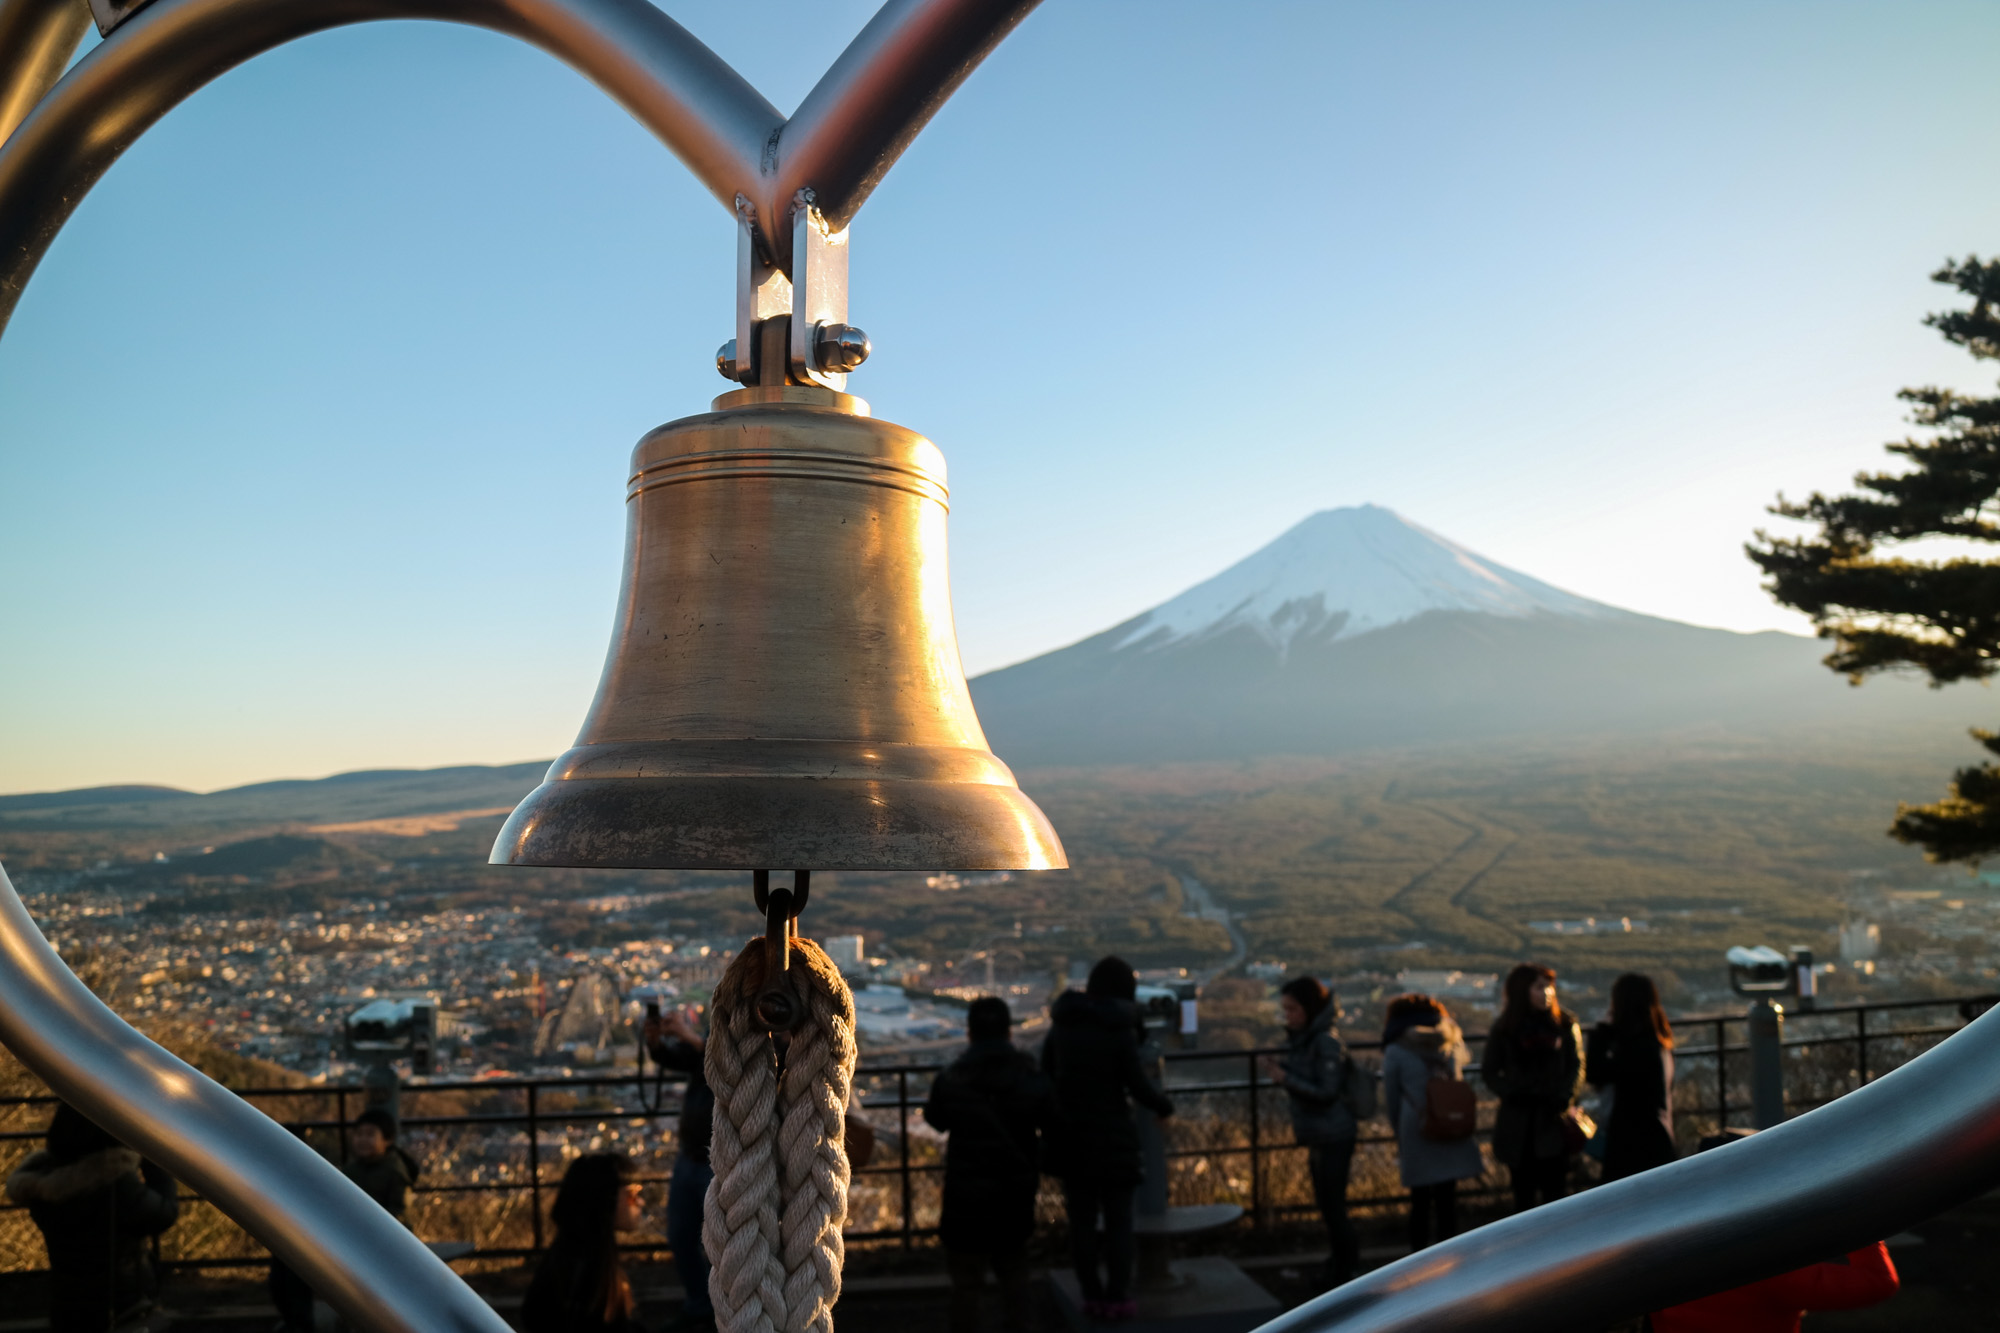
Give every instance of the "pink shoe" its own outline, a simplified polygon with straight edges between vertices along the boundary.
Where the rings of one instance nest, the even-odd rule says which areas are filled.
[[[1137,1300],[1128,1300],[1104,1303],[1104,1318],[1109,1322],[1119,1323],[1132,1321],[1138,1317],[1139,1309]]]

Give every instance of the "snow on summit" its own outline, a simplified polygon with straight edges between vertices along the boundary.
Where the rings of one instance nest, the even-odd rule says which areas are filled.
[[[1488,560],[1375,504],[1321,511],[1309,517],[1254,554],[1139,617],[1116,646],[1152,649],[1245,626],[1284,651],[1302,635],[1322,640],[1351,637],[1397,624],[1432,610],[1475,612],[1515,618],[1543,614],[1592,618],[1630,614],[1563,591]]]

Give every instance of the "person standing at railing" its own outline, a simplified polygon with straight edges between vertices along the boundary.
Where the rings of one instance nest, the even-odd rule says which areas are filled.
[[[58,1104],[45,1138],[46,1147],[27,1156],[6,1179],[6,1196],[25,1207],[44,1238],[49,1264],[50,1309],[48,1327],[54,1333],[101,1333],[137,1318],[151,1306],[157,1288],[147,1242],[173,1225],[178,1213],[177,1186],[161,1167],[146,1161],[65,1102]]]
[[[1412,993],[1395,997],[1387,1007],[1383,1037],[1382,1100],[1396,1132],[1401,1180],[1410,1193],[1408,1236],[1412,1253],[1449,1238],[1456,1233],[1457,1181],[1481,1175],[1485,1167],[1476,1137],[1477,1101],[1462,1075],[1468,1056],[1461,1031],[1440,1002],[1430,995]]]
[[[522,1327],[529,1333],[645,1333],[636,1319],[636,1301],[618,1252],[618,1234],[640,1228],[643,1191],[631,1160],[621,1153],[598,1153],[577,1157],[566,1170],[550,1214],[556,1229],[555,1239],[541,1260],[522,1303]]]
[[[1361,1077],[1332,1028],[1339,1012],[1333,994],[1316,978],[1302,975],[1280,988],[1280,1011],[1286,1031],[1286,1049],[1281,1059],[1263,1057],[1264,1072],[1287,1093],[1295,1142],[1306,1147],[1314,1199],[1329,1234],[1330,1254],[1321,1267],[1321,1281],[1331,1288],[1353,1278],[1359,1263],[1359,1242],[1347,1212],[1347,1193],[1358,1128],[1352,1083]]]
[[[1054,1089],[1029,1055],[1016,1049],[1010,1040],[1011,1012],[1004,1000],[988,996],[974,1000],[967,1011],[968,1050],[936,1077],[923,1113],[929,1125],[948,1135],[940,1228],[951,1284],[950,1333],[974,1333],[980,1326],[978,1303],[988,1267],[999,1285],[1003,1329],[1026,1330],[1029,1320],[1027,1243],[1033,1233],[1044,1136],[1057,1117]]]
[[[1172,1115],[1173,1105],[1147,1077],[1139,1056],[1139,1017],[1136,1005],[1136,974],[1125,960],[1108,956],[1093,967],[1084,992],[1066,991],[1051,1008],[1051,1029],[1042,1048],[1042,1067],[1053,1083],[1059,1112],[1049,1146],[1049,1169],[1061,1179],[1076,1275],[1087,1316],[1110,1321],[1130,1320],[1138,1313],[1129,1291],[1135,1254],[1133,1197],[1141,1175],[1140,1145],[1130,1103],[1134,1100],[1164,1118]]]
[[[648,1017],[641,1032],[649,1052],[659,1067],[685,1074],[687,1081],[677,1128],[677,1151],[669,1182],[666,1213],[667,1237],[686,1296],[676,1328],[691,1331],[714,1327],[714,1311],[708,1288],[710,1265],[703,1247],[702,1232],[706,1194],[713,1177],[710,1155],[715,1097],[705,1078],[705,1040],[700,1030],[701,1011],[693,1006],[669,1009],[658,1018]]]
[[[1562,1009],[1556,993],[1556,972],[1545,966],[1524,963],[1515,967],[1507,977],[1502,1011],[1491,1027],[1481,1058],[1481,1078],[1500,1101],[1493,1132],[1494,1156],[1509,1168],[1516,1211],[1565,1196],[1571,1147],[1565,1120],[1583,1080],[1582,1042],[1578,1023]]]
[[[1642,974],[1626,973],[1613,982],[1608,1020],[1594,1026],[1589,1035],[1586,1066],[1589,1083],[1611,1095],[1611,1107],[1599,1132],[1604,1135],[1603,1179],[1608,1182],[1674,1161],[1678,1155],[1673,1134],[1672,1109],[1675,1039],[1652,980]]]

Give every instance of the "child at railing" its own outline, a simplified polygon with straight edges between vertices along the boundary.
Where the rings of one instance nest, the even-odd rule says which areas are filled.
[[[395,1115],[384,1106],[369,1106],[356,1116],[349,1134],[350,1157],[342,1172],[395,1218],[405,1220],[408,1191],[421,1172],[420,1164],[396,1143],[398,1127]],[[272,1259],[266,1286],[278,1313],[280,1333],[307,1333],[314,1328],[314,1293],[305,1280],[281,1260]]]

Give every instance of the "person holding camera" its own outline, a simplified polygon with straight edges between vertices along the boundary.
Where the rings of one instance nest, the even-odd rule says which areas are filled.
[[[1355,1069],[1334,1030],[1339,1008],[1330,989],[1315,977],[1299,976],[1280,988],[1280,1010],[1287,1037],[1282,1058],[1262,1057],[1262,1072],[1287,1093],[1295,1142],[1307,1148],[1308,1168],[1316,1203],[1329,1236],[1330,1255],[1321,1265],[1320,1279],[1327,1287],[1342,1285],[1354,1276],[1359,1266],[1359,1241],[1347,1212],[1347,1194],[1358,1129],[1349,1078],[1367,1077]]]
[[[705,1197],[713,1176],[710,1155],[715,1098],[705,1078],[705,1039],[700,1029],[702,1013],[695,1005],[659,1011],[650,1007],[641,1035],[650,1055],[661,1068],[685,1074],[687,1079],[677,1133],[678,1149],[669,1184],[666,1213],[667,1235],[687,1298],[677,1327],[691,1331],[714,1328],[714,1311],[708,1288],[710,1266],[702,1242]]]

